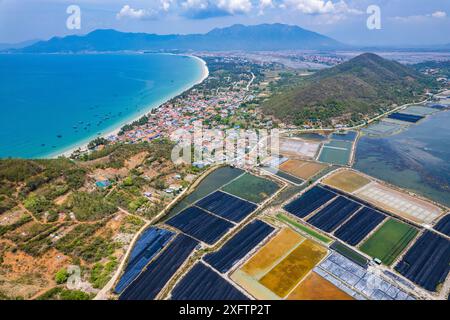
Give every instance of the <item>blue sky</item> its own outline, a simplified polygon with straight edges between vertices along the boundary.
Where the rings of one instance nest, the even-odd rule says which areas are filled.
[[[260,0],[81,0],[0,0],[0,43],[11,43],[33,39],[47,39],[55,35],[84,34],[99,28],[110,28],[126,31],[166,34],[171,33],[204,33],[216,27],[225,27],[236,23],[247,24],[270,23],[278,22],[297,25],[332,37],[346,43],[358,45],[422,45],[450,43],[450,0]],[[81,30],[69,30],[66,26],[67,15],[66,10],[69,5],[78,5],[81,10]],[[378,5],[381,10],[381,30],[370,30],[365,26],[368,15],[366,11],[369,5]]]

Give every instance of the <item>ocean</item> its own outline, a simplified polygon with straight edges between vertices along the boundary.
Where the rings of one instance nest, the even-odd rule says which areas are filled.
[[[450,207],[450,132],[449,128],[450,122],[450,111],[437,113],[399,133],[391,136],[374,138],[366,136],[360,139],[357,147],[355,168],[370,175],[429,198]]]
[[[137,118],[171,98],[181,93],[200,81],[204,75],[204,66],[201,60],[192,57],[163,54],[0,54],[0,157],[27,158],[40,158],[51,157],[86,143],[96,137],[107,133]]]

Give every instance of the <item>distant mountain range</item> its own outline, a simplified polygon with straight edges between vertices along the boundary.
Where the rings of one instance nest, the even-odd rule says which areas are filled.
[[[29,41],[25,41],[17,43],[0,43],[0,50],[11,49],[18,49],[30,46],[39,41],[40,40],[27,40]]]
[[[446,52],[450,50],[450,44],[432,44],[428,45],[399,45],[395,46],[391,45],[365,46],[359,47],[358,50],[364,52],[387,52],[385,51],[392,52]]]
[[[217,28],[205,34],[179,35],[162,35],[142,33],[126,33],[108,29],[104,30],[97,30],[83,36],[77,36],[55,37],[47,41],[42,41],[16,51],[29,53],[38,52],[52,53],[57,52],[104,51],[143,50],[155,51],[168,50],[194,50],[217,51],[243,50],[247,51],[268,50],[295,50],[312,49],[321,50],[330,49],[330,50],[347,48],[347,46],[335,40],[320,34],[294,26],[279,24],[262,24],[253,26],[235,25],[225,28]]]
[[[446,51],[450,50],[450,43],[446,44],[441,44],[431,45],[419,47],[418,46],[418,50],[423,49],[423,51]]]
[[[356,122],[368,116],[376,114],[389,108],[394,104],[402,104],[408,102],[414,97],[422,94],[425,88],[434,85],[433,80],[411,68],[394,61],[384,59],[377,55],[370,53],[365,53],[332,68],[322,70],[306,79],[299,85],[275,95],[263,104],[263,109],[265,113],[272,115],[288,123],[299,125],[305,124],[312,120],[320,120],[325,124],[330,125],[332,119],[341,118],[345,120],[352,120]]]

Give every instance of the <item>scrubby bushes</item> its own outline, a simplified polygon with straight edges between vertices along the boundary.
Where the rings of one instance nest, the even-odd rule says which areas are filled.
[[[55,280],[57,284],[62,284],[66,282],[69,277],[69,274],[67,270],[68,269],[62,268],[55,274]]]
[[[34,161],[27,160],[11,159],[0,160],[0,180],[7,180],[13,182],[20,182],[41,172],[42,168]]]
[[[49,290],[37,298],[39,300],[89,300],[93,298],[93,294],[91,294],[78,290],[71,290],[65,289],[61,287],[56,287]]]
[[[88,262],[96,262],[111,255],[116,247],[115,243],[107,236],[94,236],[95,232],[102,227],[105,223],[92,224],[78,225],[56,243],[56,248],[65,254],[83,259]]]
[[[0,194],[0,214],[1,214],[15,207],[16,203],[17,202],[8,197]]]
[[[67,208],[73,211],[77,219],[81,221],[89,221],[101,219],[106,217],[116,212],[117,208],[116,206],[105,199],[103,194],[99,192],[94,192],[90,193],[84,192],[76,192],[71,195],[69,200],[67,204]]]
[[[24,204],[25,208],[35,214],[40,214],[51,208],[52,204],[52,202],[47,199],[43,196],[30,195],[24,202]]]
[[[117,265],[117,261],[114,257],[113,259],[105,264],[97,263],[94,266],[91,272],[90,278],[90,282],[91,282],[94,288],[103,288],[111,278],[111,273],[113,272]]]

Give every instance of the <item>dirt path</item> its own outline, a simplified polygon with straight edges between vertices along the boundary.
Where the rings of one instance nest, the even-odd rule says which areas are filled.
[[[252,77],[252,78],[249,82],[246,87],[246,91],[249,91],[250,89],[250,87],[254,81],[256,77],[253,73],[251,73]]]

